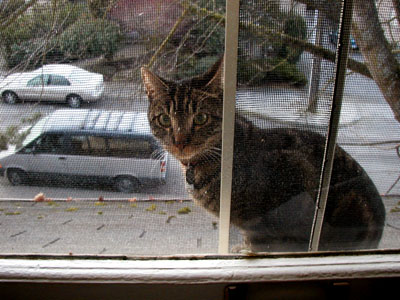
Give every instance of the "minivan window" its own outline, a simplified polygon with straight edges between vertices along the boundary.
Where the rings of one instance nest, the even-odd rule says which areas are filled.
[[[108,139],[109,149],[109,155],[111,156],[127,158],[150,158],[153,151],[151,144],[148,140],[142,139],[133,139],[113,138]]]
[[[87,138],[86,136],[76,135],[78,136],[71,136],[70,142],[68,146],[68,154],[73,155],[90,155],[90,150]]]
[[[90,154],[94,156],[107,156],[107,151],[105,138],[100,136],[89,136],[87,137],[88,141],[88,144],[84,144],[85,151],[87,147],[88,149]]]
[[[69,148],[69,153],[67,154],[74,155],[97,156],[107,156],[107,151],[105,138],[100,136],[75,135],[76,136],[71,136]]]
[[[52,134],[48,134],[50,135],[45,135],[37,140],[35,144],[35,153],[58,154],[59,154],[63,152],[63,147],[62,135]]]
[[[40,120],[34,125],[29,129],[28,128],[29,133],[26,137],[22,143],[22,146],[26,146],[37,138],[39,137],[42,132],[42,130],[48,119],[48,117],[46,117]]]

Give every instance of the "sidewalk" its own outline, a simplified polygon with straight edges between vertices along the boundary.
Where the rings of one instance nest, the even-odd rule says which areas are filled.
[[[62,202],[22,202],[9,201],[0,203],[0,254],[37,254],[76,255],[119,255],[136,256],[190,254],[216,254],[218,249],[218,219],[190,201],[124,202],[109,201],[99,202],[82,201]],[[399,248],[400,242],[400,197],[384,197],[384,202],[387,209],[386,225],[379,249],[390,249]],[[234,231],[231,237],[232,245],[240,244],[241,238],[238,232]]]

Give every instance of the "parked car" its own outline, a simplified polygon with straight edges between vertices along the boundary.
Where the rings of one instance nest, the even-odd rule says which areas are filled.
[[[333,31],[329,33],[329,39],[332,44],[337,45],[338,39],[338,31]],[[351,35],[350,38],[350,49],[353,50],[358,50],[359,48],[354,39]]]
[[[63,64],[52,64],[45,65],[31,72],[15,73],[8,76],[0,80],[0,93],[5,103],[14,104],[21,100],[35,100],[42,101],[65,102],[72,108],[79,108],[83,102],[91,102],[96,101],[102,97],[104,90],[103,75],[89,72],[83,69],[71,65]]]
[[[30,128],[28,134],[19,149],[11,148],[6,151],[0,152],[0,175],[6,176],[12,185],[28,184],[34,179],[49,178],[53,180],[69,178],[80,181],[113,183],[114,187],[119,191],[128,193],[136,191],[143,185],[152,184],[164,184],[167,176],[167,155],[152,134],[145,113],[107,111],[83,109],[63,109],[56,111],[40,120]]]

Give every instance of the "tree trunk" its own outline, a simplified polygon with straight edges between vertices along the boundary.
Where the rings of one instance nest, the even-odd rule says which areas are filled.
[[[373,78],[379,87],[385,99],[390,106],[397,120],[400,122],[400,66],[392,52],[379,21],[377,9],[373,0],[354,0],[353,21],[352,33],[365,59],[368,68]]]

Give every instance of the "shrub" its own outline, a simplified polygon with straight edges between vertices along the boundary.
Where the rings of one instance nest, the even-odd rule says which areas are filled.
[[[284,24],[283,32],[288,35],[300,39],[305,39],[307,36],[307,26],[305,21],[303,17],[295,15],[290,15]],[[303,51],[303,50],[291,47],[287,44],[283,44],[278,52],[279,57],[287,59],[289,63],[297,63]]]
[[[71,4],[69,1],[64,0],[60,2],[54,11],[52,6],[35,6],[30,14],[25,14],[19,18],[4,30],[0,32],[0,37],[2,41],[1,50],[8,68],[12,68],[20,65],[31,67],[35,67],[44,63],[52,63],[74,59],[89,58],[102,55],[109,57],[119,48],[122,37],[119,27],[115,24],[103,19],[93,19],[88,16],[88,10],[86,4],[82,3]],[[51,34],[48,30],[52,30]]]
[[[110,4],[110,0],[89,0],[88,2],[89,10],[91,14],[94,18],[103,18],[106,16],[107,10]]]
[[[8,68],[12,68],[18,66],[22,66],[25,68],[34,68],[39,66],[45,63],[63,61],[63,56],[60,52],[54,40],[45,41],[42,39],[37,39],[35,40],[27,40],[17,44],[17,43],[11,45],[8,52],[4,57]]]
[[[65,58],[72,59],[76,59],[89,58],[104,55],[107,57],[111,57],[119,47],[123,37],[120,30],[119,26],[109,21],[101,19],[86,18],[86,19],[79,20],[72,25],[66,30],[64,31],[59,40],[59,47]]]
[[[251,86],[264,84],[272,82],[283,82],[298,86],[302,86],[306,84],[307,80],[304,74],[298,70],[296,66],[284,59],[277,58],[263,59],[244,60],[240,59],[238,62],[238,82],[242,84]]]
[[[0,1],[0,21],[1,23],[7,19],[12,13],[23,5],[25,4],[25,0],[9,0],[7,1]]]

